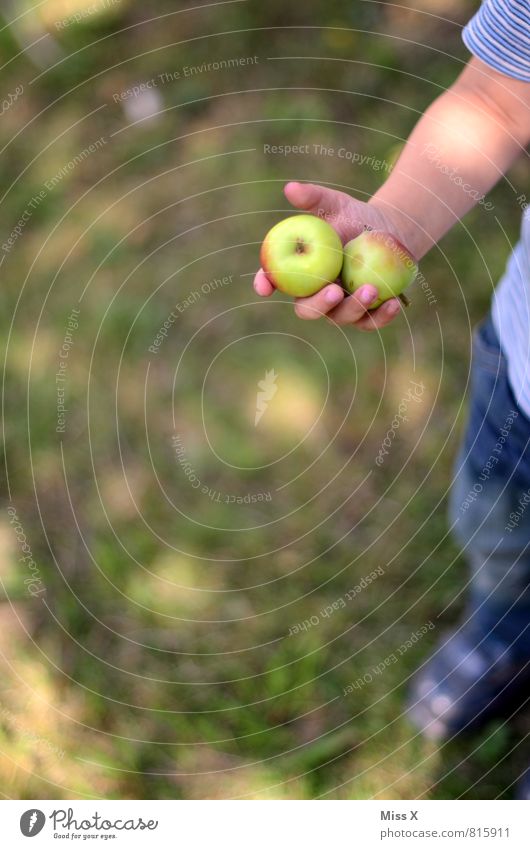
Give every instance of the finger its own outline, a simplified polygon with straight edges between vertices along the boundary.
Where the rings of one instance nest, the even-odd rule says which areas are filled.
[[[260,269],[255,276],[253,283],[254,289],[259,296],[264,297],[268,297],[274,293],[275,288],[266,275],[262,268]]]
[[[368,313],[357,322],[355,327],[360,330],[371,331],[378,330],[389,324],[401,311],[401,302],[397,299],[392,299],[387,301],[378,308]]]
[[[353,294],[345,298],[342,303],[328,314],[328,318],[338,325],[343,325],[357,323],[361,318],[365,317],[370,306],[378,297],[378,292],[374,285],[366,285],[361,287]]]
[[[332,212],[337,211],[338,202],[337,201],[338,192],[329,189],[324,187],[309,183],[289,182],[284,186],[284,193],[288,201],[294,206],[299,209],[312,212],[325,205],[326,211]]]
[[[304,320],[311,320],[319,318],[328,313],[338,305],[345,298],[345,293],[341,286],[335,283],[326,286],[315,294],[309,297],[296,299],[295,304],[295,311],[297,316]]]

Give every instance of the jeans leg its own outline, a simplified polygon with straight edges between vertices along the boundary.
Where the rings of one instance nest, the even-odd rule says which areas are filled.
[[[510,646],[514,656],[530,657],[530,464],[528,456],[530,445],[530,422],[518,408],[508,382],[506,363],[489,318],[474,334],[473,361],[470,409],[465,437],[456,464],[450,503],[450,517],[452,528],[471,566],[471,585],[469,613],[480,635]]]

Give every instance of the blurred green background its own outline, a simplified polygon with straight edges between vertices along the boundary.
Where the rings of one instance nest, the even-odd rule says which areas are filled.
[[[440,748],[419,738],[402,716],[407,679],[462,607],[466,567],[446,532],[445,505],[453,460],[464,421],[471,325],[483,316],[519,225],[518,193],[525,177],[520,164],[494,192],[492,213],[477,208],[421,265],[435,302],[416,285],[409,310],[381,335],[341,331],[327,323],[300,323],[282,298],[259,303],[250,286],[263,233],[289,208],[280,189],[288,178],[326,183],[365,199],[380,185],[419,114],[455,78],[467,56],[459,34],[476,3],[427,0],[418,9],[375,2],[228,2],[191,10],[176,9],[173,2],[24,1],[5,11],[1,32],[1,244],[1,269],[3,381],[0,649],[0,784],[9,798],[486,798],[511,793],[509,785],[524,765],[525,717],[510,728],[492,726],[478,738]],[[411,405],[382,466],[373,461],[412,380],[424,385],[421,402]],[[432,621],[435,626],[368,684],[343,692],[397,650],[413,632]],[[258,426],[253,426],[259,382],[273,369],[278,389]],[[307,154],[267,154],[265,145],[309,145]],[[31,596],[25,537],[41,582]],[[378,576],[360,592],[350,590],[373,571]],[[173,311],[166,337],[156,337]]]

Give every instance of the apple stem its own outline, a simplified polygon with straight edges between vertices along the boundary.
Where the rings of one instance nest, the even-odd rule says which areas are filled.
[[[409,307],[411,302],[407,296],[405,294],[401,293],[398,297],[404,307]]]

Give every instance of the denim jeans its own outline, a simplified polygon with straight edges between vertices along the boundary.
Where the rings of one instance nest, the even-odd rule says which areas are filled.
[[[450,518],[452,529],[471,567],[471,579],[468,615],[479,636],[494,640],[510,647],[514,657],[530,659],[530,421],[518,408],[507,378],[507,366],[490,317],[474,333],[470,406],[465,436],[456,463],[450,502]]]

